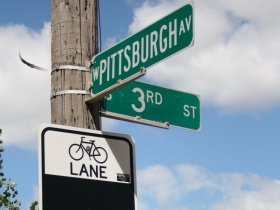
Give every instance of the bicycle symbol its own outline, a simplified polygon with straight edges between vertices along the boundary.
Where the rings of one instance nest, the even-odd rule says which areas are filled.
[[[69,154],[72,159],[77,161],[82,159],[84,155],[84,150],[88,154],[89,158],[93,157],[97,163],[101,163],[99,164],[105,163],[108,157],[107,153],[105,149],[101,147],[96,147],[94,143],[96,141],[94,140],[89,140],[90,142],[83,141],[85,137],[81,137],[81,143],[79,144],[72,144],[69,148]],[[84,144],[90,144],[90,146],[86,146],[85,148]]]

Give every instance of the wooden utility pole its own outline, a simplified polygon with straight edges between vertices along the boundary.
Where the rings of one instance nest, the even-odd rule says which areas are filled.
[[[94,104],[86,104],[85,101],[89,96],[84,94],[70,93],[73,90],[84,91],[89,90],[91,79],[91,71],[84,71],[82,67],[89,67],[88,63],[94,55],[98,53],[97,9],[97,0],[52,0],[52,39],[51,50],[52,68],[58,67],[57,70],[53,71],[51,77],[51,93],[57,93],[61,91],[68,92],[64,94],[58,94],[51,99],[51,121],[53,124],[57,124],[90,129],[101,129],[100,116],[100,103],[98,102]],[[66,69],[65,65],[69,65]]]

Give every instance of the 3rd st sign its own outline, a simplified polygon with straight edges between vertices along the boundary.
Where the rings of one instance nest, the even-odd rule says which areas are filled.
[[[93,84],[92,91],[92,98],[87,102],[93,102],[100,99],[129,82],[145,74],[144,70],[184,49],[191,47],[194,43],[194,3],[190,2],[168,15],[135,34],[120,42],[109,49],[95,56],[92,61],[92,80]]]
[[[111,118],[124,120],[132,122],[167,128],[171,125],[177,127],[188,129],[195,131],[201,131],[201,117],[200,98],[198,95],[166,88],[137,81],[132,82],[102,99],[102,116]]]

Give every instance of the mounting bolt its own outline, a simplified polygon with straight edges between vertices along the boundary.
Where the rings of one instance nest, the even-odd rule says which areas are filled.
[[[164,127],[169,128],[170,125],[169,122],[165,122],[164,125]]]
[[[141,67],[140,69],[141,73],[146,74],[146,70],[145,67]]]
[[[140,116],[136,116],[135,118],[136,122],[137,120],[141,120],[141,117]]]

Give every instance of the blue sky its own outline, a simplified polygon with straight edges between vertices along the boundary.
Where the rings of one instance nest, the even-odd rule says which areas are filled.
[[[170,88],[201,95],[202,129],[200,133],[172,127],[168,130],[118,121],[103,119],[103,130],[132,135],[136,143],[136,158],[139,210],[161,209],[198,210],[204,209],[215,210],[261,210],[266,209],[275,210],[280,208],[280,172],[279,165],[280,157],[279,148],[280,126],[279,122],[280,112],[280,24],[279,1],[275,0],[263,1],[249,0],[245,2],[240,0],[195,0],[195,41],[194,46],[175,56],[149,69],[143,81]],[[18,199],[22,201],[22,209],[28,209],[29,204],[38,197],[38,173],[37,134],[39,124],[50,122],[50,75],[24,66],[19,60],[18,55],[19,49],[25,59],[43,68],[51,68],[50,53],[50,39],[51,1],[41,0],[14,0],[6,1],[0,0],[0,127],[4,131],[1,137],[4,141],[4,174],[18,184]],[[127,0],[101,1],[102,48],[104,49],[121,40],[188,2],[184,0],[149,0],[145,1]]]

